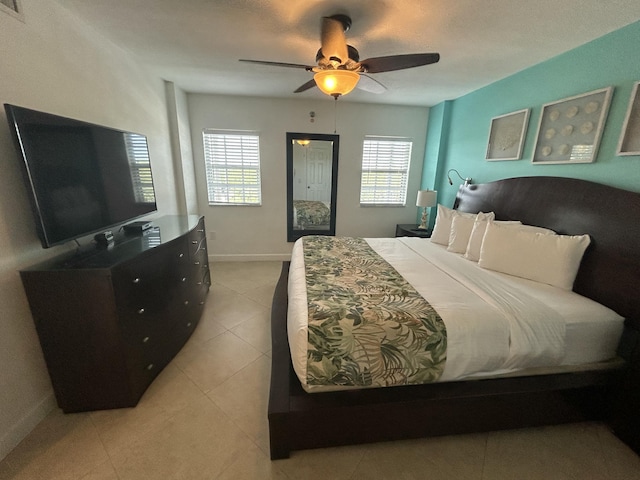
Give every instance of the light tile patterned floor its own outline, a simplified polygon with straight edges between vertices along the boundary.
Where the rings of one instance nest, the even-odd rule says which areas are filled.
[[[268,454],[267,407],[270,361],[269,320],[271,296],[280,271],[279,261],[212,264],[213,285],[201,323],[185,347],[153,383],[136,408],[66,415],[54,410],[0,465],[0,479],[93,480],[215,480],[269,479],[300,480],[450,479],[481,480],[504,479],[533,480],[590,479],[623,480],[640,479],[640,458],[612,435],[606,426],[598,423],[581,424],[295,452],[290,459],[271,462]]]

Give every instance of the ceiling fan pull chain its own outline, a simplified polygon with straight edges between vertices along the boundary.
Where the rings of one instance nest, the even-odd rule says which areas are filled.
[[[337,134],[337,106],[338,96],[335,96],[334,99],[335,99],[334,104],[334,134]]]

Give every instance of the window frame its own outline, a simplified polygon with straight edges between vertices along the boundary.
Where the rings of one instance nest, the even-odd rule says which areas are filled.
[[[260,139],[259,131],[226,130],[206,127],[203,131],[203,152],[205,168],[205,178],[208,206],[262,206],[262,200]],[[234,170],[233,175],[242,179],[240,194],[242,201],[230,200],[232,188],[230,182],[213,182],[216,168],[228,179],[229,171]],[[225,137],[225,141],[237,137],[241,137],[236,145],[231,144],[231,149],[239,149],[239,151],[230,151],[224,146],[224,160],[216,164],[214,158],[210,157],[212,150],[217,147],[211,142],[216,142],[214,137]],[[225,201],[221,198],[220,192],[216,193],[216,188],[227,189]],[[255,182],[247,182],[244,173],[248,173],[247,177],[255,176]],[[247,147],[247,151],[256,154],[246,156],[242,149]],[[248,201],[247,197],[256,197],[255,201]],[[229,158],[237,163],[229,165]],[[244,141],[248,142],[246,147],[242,145]]]
[[[387,136],[380,136],[366,135],[363,141],[361,165],[360,190],[360,197],[359,202],[361,207],[405,207],[407,204],[407,198],[409,178],[414,140],[409,137]],[[406,161],[406,168],[399,169],[394,167],[393,163],[397,161],[393,159],[386,165],[379,165],[378,168],[370,168],[377,165],[371,165],[367,168],[366,163],[371,163],[367,157],[367,142],[378,142],[377,150],[379,150],[380,144],[385,143],[398,143],[407,144],[403,148],[408,151],[404,160]],[[363,195],[365,192],[365,175],[368,173],[376,173],[383,174],[388,173],[387,185],[393,184],[393,173],[399,173],[403,175],[400,187],[402,199],[394,201],[392,191],[399,188],[388,186],[386,193],[387,196],[381,200],[376,198],[376,190],[384,191],[375,185],[366,189],[373,189],[373,199],[370,201],[363,201]],[[390,155],[395,156],[398,154],[391,151]],[[377,163],[377,151],[376,155],[375,163]],[[394,146],[389,149],[393,150]]]

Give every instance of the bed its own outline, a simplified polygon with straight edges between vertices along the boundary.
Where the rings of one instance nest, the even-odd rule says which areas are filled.
[[[330,222],[330,210],[328,202],[304,200],[293,200],[294,215],[293,216],[295,229],[309,229],[313,230],[322,229],[328,229]]]
[[[285,262],[274,296],[272,311],[272,367],[268,417],[269,418],[271,458],[287,458],[292,450],[436,435],[493,430],[605,418],[611,387],[624,368],[624,361],[614,355],[622,330],[622,318],[640,319],[640,301],[637,295],[640,282],[640,194],[580,180],[554,177],[522,177],[460,188],[454,206],[457,211],[470,213],[493,212],[496,221],[519,221],[527,225],[547,228],[562,235],[590,235],[572,289],[557,298],[557,309],[570,302],[565,298],[584,298],[583,313],[592,309],[589,302],[595,302],[613,313],[610,325],[589,331],[588,322],[567,322],[567,348],[550,367],[547,353],[542,354],[545,361],[526,365],[505,357],[490,368],[460,354],[475,349],[476,345],[461,343],[455,336],[456,327],[446,317],[449,343],[460,345],[456,359],[455,348],[446,354],[450,357],[432,382],[410,384],[404,375],[400,384],[372,382],[357,383],[340,381],[336,387],[309,385],[296,362],[308,355],[300,353],[294,337],[299,334],[296,327],[287,326],[298,298],[294,292],[289,303],[289,275],[294,279],[291,284],[299,284],[299,261]],[[371,239],[370,245],[379,253],[387,250],[408,249],[415,258],[402,260],[412,268],[394,266],[412,286],[418,283],[416,275],[428,267],[416,261],[419,256],[441,256],[444,262],[472,263],[438,247],[427,239]],[[581,358],[582,344],[595,345],[599,337],[606,338],[599,354]],[[475,311],[471,295],[460,293],[458,302]],[[545,292],[532,294],[541,303],[550,303]],[[436,298],[430,297],[445,317],[451,316]],[[476,348],[491,351],[500,349],[489,343]],[[492,274],[509,283],[513,275]],[[544,320],[548,316],[543,309],[536,318]],[[490,343],[499,333],[492,333],[487,336]],[[582,314],[573,312],[573,318],[579,320]],[[433,287],[417,285],[416,290]]]

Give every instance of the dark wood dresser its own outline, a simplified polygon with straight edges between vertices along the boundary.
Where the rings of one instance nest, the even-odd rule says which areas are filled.
[[[196,216],[166,216],[152,220],[153,227],[140,235],[117,234],[113,245],[107,248],[87,248],[74,254],[58,257],[20,272],[58,404],[64,413],[135,406],[149,385],[184,345],[200,319],[210,283],[204,218]]]

